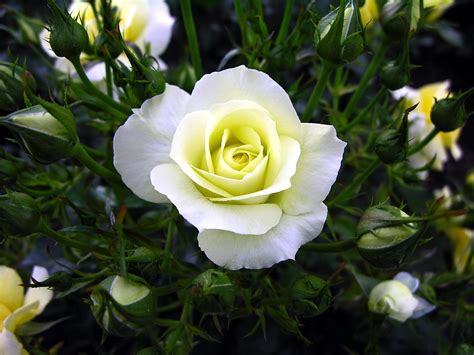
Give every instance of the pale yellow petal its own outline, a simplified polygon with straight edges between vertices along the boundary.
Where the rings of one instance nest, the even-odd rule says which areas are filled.
[[[24,292],[23,281],[15,270],[9,267],[1,265],[0,268],[0,281],[1,285],[0,290],[0,303],[7,307],[12,312],[23,304],[24,296]]]

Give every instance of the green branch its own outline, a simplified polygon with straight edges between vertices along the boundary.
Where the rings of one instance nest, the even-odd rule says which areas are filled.
[[[327,83],[327,82],[334,67],[323,60],[321,69],[320,76],[317,81],[316,85],[309,99],[302,117],[302,122],[309,122],[316,106],[318,105]]]
[[[349,250],[355,248],[357,244],[356,239],[346,240],[342,241],[325,243],[311,242],[304,245],[302,247],[303,250],[316,252],[333,253],[341,252]]]

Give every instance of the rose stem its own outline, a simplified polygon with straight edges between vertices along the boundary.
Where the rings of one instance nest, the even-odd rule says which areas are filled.
[[[345,251],[352,249],[356,246],[356,239],[350,239],[342,241],[335,242],[323,243],[311,242],[304,245],[302,247],[303,250],[318,252],[324,252],[331,253]]]
[[[333,66],[323,60],[320,75],[315,87],[309,99],[306,107],[302,117],[302,122],[309,122],[312,114],[315,108],[318,104],[326,86],[326,84],[333,69]]]
[[[188,39],[189,47],[190,47],[192,63],[193,63],[196,80],[200,79],[202,75],[202,67],[196,31],[192,13],[191,2],[190,0],[180,0],[184,23],[185,29]]]
[[[381,64],[383,58],[387,48],[387,44],[382,43],[376,52],[360,81],[359,85],[351,97],[348,104],[343,113],[347,120],[351,116],[368,85],[370,80],[374,75],[378,69]]]

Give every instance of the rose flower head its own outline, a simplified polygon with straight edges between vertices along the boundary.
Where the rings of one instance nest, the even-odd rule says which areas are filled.
[[[172,202],[182,216],[199,230],[198,243],[208,258],[218,265],[231,269],[249,268],[254,269],[269,267],[281,261],[294,258],[299,247],[313,239],[321,232],[327,215],[327,208],[323,203],[338,174],[345,144],[337,138],[335,128],[329,125],[301,123],[287,93],[265,73],[242,66],[206,75],[197,82],[191,95],[175,86],[167,85],[164,93],[148,100],[118,129],[114,138],[114,164],[126,185],[142,199],[157,203]]]

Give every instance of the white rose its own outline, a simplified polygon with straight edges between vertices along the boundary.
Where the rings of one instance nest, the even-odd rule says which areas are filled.
[[[407,87],[402,88],[391,93],[396,100],[404,99],[404,106],[407,108],[418,103],[418,105],[408,116],[410,121],[409,134],[409,138],[412,145],[421,141],[433,130],[434,126],[431,121],[431,111],[436,99],[442,99],[447,97],[449,93],[449,81],[443,81],[426,85],[418,89]],[[409,157],[409,164],[415,168],[420,168],[426,165],[435,157],[433,165],[433,169],[438,170],[442,170],[443,165],[448,159],[448,150],[454,158],[458,159],[462,156],[462,152],[457,142],[460,135],[461,129],[457,129],[451,132],[439,132],[423,149]]]
[[[413,294],[418,288],[419,284],[419,280],[406,272],[399,272],[393,280],[384,281],[375,286],[371,291],[369,295],[368,306],[369,310],[376,313],[384,314],[391,318],[400,322],[404,322],[409,318],[418,318],[434,310],[435,306],[432,305],[425,300]]]
[[[112,0],[112,6],[117,8],[120,20],[119,26],[125,41],[133,43],[137,46],[144,52],[148,43],[150,47],[150,55],[158,57],[165,51],[171,39],[172,29],[175,19],[171,15],[168,6],[164,0]],[[99,32],[94,12],[91,5],[83,0],[73,0],[68,10],[73,18],[77,18],[81,20],[88,33],[91,44]],[[102,63],[98,63],[87,69],[87,73],[91,81],[99,81],[105,78],[105,65]],[[65,58],[57,58],[55,65],[58,70],[71,74],[76,72],[71,63]],[[41,44],[46,52],[52,57],[56,57],[49,44],[49,31],[45,30],[40,35]],[[129,63],[125,56],[121,56],[120,58],[123,63],[129,66]],[[87,61],[87,57],[82,56],[81,61]],[[165,64],[160,61],[160,67]],[[101,2],[97,1],[97,5]]]
[[[322,230],[328,211],[323,202],[336,178],[346,144],[337,138],[334,126],[301,123],[286,92],[265,73],[241,66],[207,75],[197,82],[191,96],[176,86],[167,85],[164,93],[148,100],[118,129],[114,138],[114,163],[124,182],[135,194],[145,200],[158,203],[171,201],[185,218],[199,230],[198,241],[200,247],[214,263],[231,269],[268,267],[283,260],[293,259],[300,246],[315,238]]]

